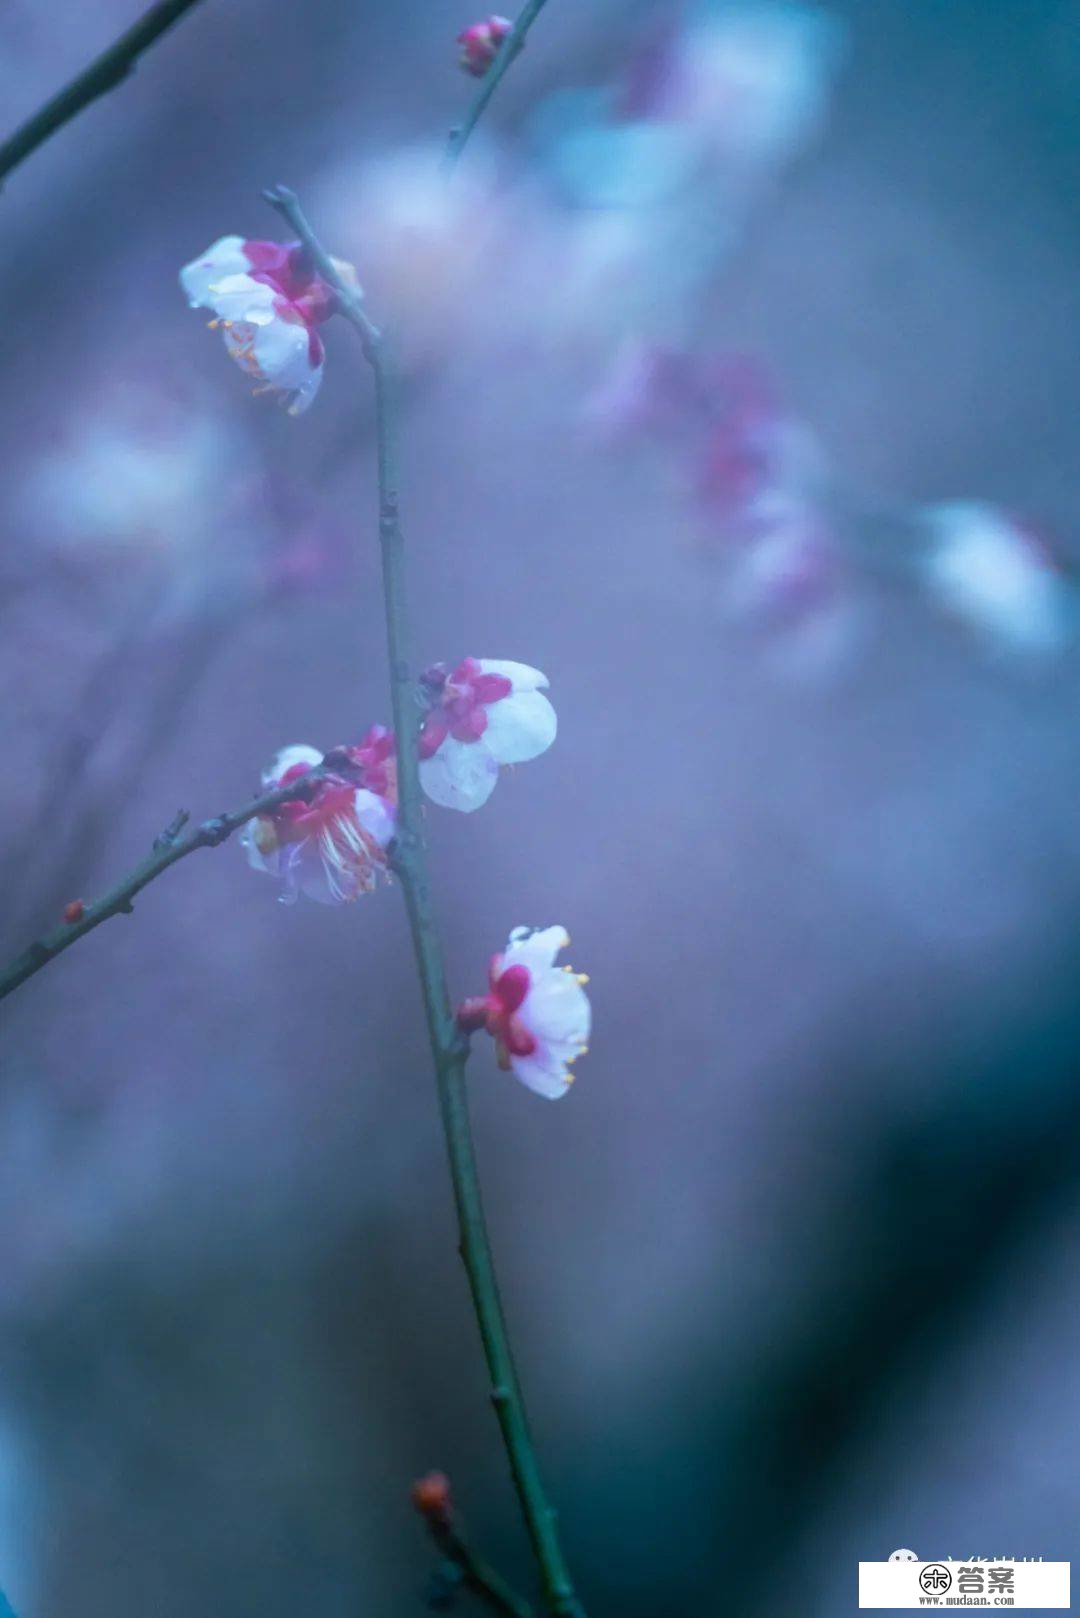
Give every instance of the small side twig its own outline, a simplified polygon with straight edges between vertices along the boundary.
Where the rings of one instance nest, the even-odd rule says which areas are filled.
[[[487,71],[479,89],[461,124],[451,130],[444,160],[444,167],[448,171],[453,169],[478,122],[504,76],[522,49],[527,35],[547,0],[527,0]]]
[[[155,840],[150,854],[100,899],[71,907],[79,914],[28,946],[0,976],[0,1000],[5,997],[93,929],[115,916],[132,910],[135,896],[169,867],[201,848],[216,847],[257,815],[270,813],[287,801],[308,799],[331,772],[319,767],[283,786],[262,794],[244,806],[208,819],[185,832],[190,814],[181,809]]]
[[[158,0],[121,36],[9,137],[0,147],[0,182],[22,161],[90,104],[116,87],[132,72],[139,57],[200,0]]]
[[[532,1608],[469,1543],[462,1530],[454,1508],[449,1481],[441,1472],[432,1472],[417,1480],[411,1491],[413,1505],[424,1520],[441,1559],[433,1573],[428,1600],[432,1607],[449,1607],[458,1588],[463,1587],[475,1594],[490,1611],[514,1618],[533,1618]]]

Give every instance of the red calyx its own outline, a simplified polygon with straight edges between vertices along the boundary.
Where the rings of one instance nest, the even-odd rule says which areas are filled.
[[[520,1056],[531,1055],[537,1047],[535,1038],[517,1014],[527,995],[531,980],[528,968],[520,963],[501,970],[502,956],[494,956],[489,975],[489,992],[486,996],[471,997],[463,1002],[457,1012],[457,1022],[462,1031],[470,1034],[485,1029],[495,1039],[500,1052]]]

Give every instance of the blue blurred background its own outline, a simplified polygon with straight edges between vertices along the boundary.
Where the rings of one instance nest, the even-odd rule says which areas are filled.
[[[335,744],[388,717],[376,549],[370,384],[350,330],[330,325],[324,390],[298,421],[257,400],[176,287],[177,270],[220,234],[276,235],[261,187],[293,184],[331,250],[356,264],[374,316],[394,326],[405,365],[403,491],[420,659],[512,658],[548,672],[560,739],[474,817],[428,813],[454,993],[475,993],[510,926],[566,923],[593,994],[596,1037],[569,1098],[549,1108],[476,1055],[470,1082],[493,1233],[543,1461],[590,1613],[835,1617],[853,1611],[859,1558],[1079,1555],[1080,1283],[1076,554],[1078,12],[1066,1],[719,6],[551,0],[449,189],[437,150],[473,90],[455,64],[460,4],[206,1],[112,94],[11,175],[4,192],[0,679],[4,682],[3,943],[9,953],[137,860],[180,804],[201,815],[240,803],[283,743]],[[460,1270],[428,1059],[399,896],[287,910],[232,846],[190,860],[3,1004],[0,1116],[0,1579],[23,1618],[401,1616],[421,1609],[431,1551],[407,1501],[417,1472],[448,1470],[476,1541],[523,1586],[530,1578]],[[0,10],[2,121],[13,127],[137,14],[129,0],[6,2]]]

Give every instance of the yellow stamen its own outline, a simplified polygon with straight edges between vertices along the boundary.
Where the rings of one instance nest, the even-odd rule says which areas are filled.
[[[208,321],[207,324],[208,328],[215,331],[221,324],[220,319],[215,318]]]

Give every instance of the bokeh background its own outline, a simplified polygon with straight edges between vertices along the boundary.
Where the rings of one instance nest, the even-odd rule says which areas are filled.
[[[717,6],[551,1],[448,191],[437,149],[473,89],[454,62],[460,5],[207,0],[112,94],[15,172],[3,190],[0,645],[4,738],[1,935],[9,953],[137,860],[180,804],[201,816],[241,802],[280,744],[342,742],[388,714],[375,544],[371,387],[349,329],[331,329],[324,391],[297,421],[257,399],[177,290],[177,269],[220,234],[275,235],[261,187],[291,183],[333,251],[356,262],[375,316],[394,326],[405,365],[403,497],[421,658],[513,657],[546,670],[561,720],[557,746],[506,778],[480,815],[428,814],[454,991],[472,994],[511,925],[565,922],[594,997],[595,1041],[569,1097],[549,1107],[476,1055],[470,1084],[491,1223],[545,1469],[591,1614],[835,1618],[855,1610],[856,1563],[911,1546],[921,1556],[1080,1556],[1080,1071],[1075,608],[1078,12],[1066,1]],[[23,1618],[396,1616],[422,1611],[432,1553],[407,1500],[416,1473],[447,1469],[476,1541],[524,1587],[530,1578],[459,1266],[429,1065],[399,896],[288,909],[233,845],[191,859],[7,1001],[0,1012],[0,1579]],[[16,124],[137,14],[129,0],[5,2],[0,11],[3,124]]]

